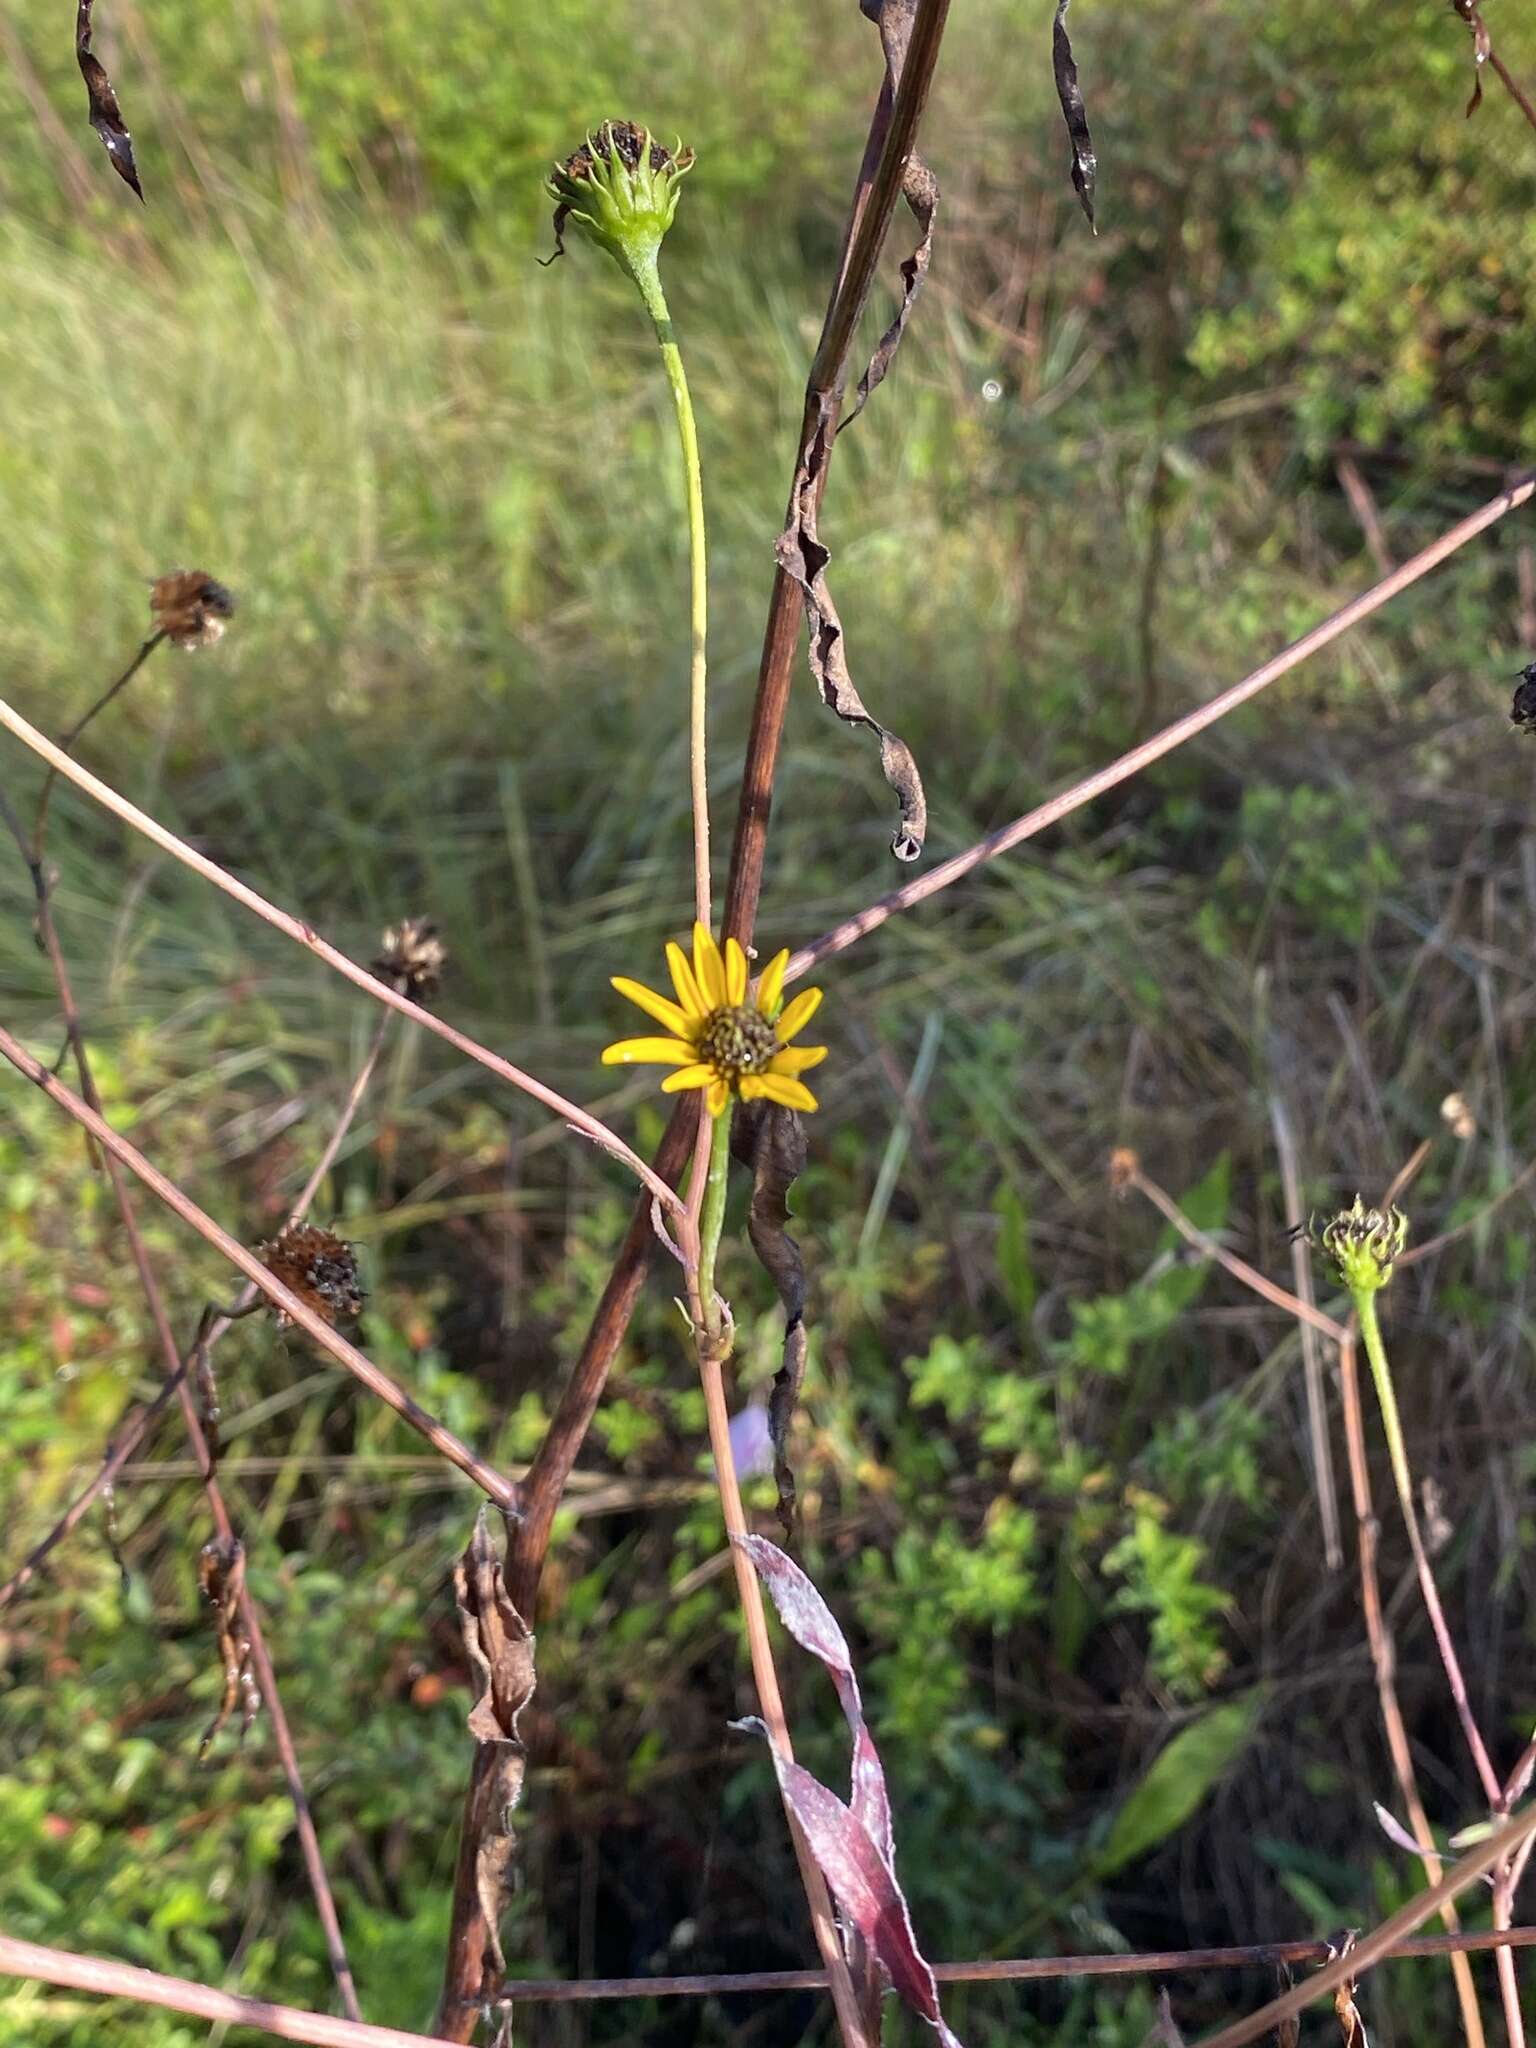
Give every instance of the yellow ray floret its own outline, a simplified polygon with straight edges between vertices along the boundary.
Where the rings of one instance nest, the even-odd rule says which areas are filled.
[[[691,956],[673,942],[665,948],[676,1001],[626,977],[612,977],[612,987],[671,1035],[624,1039],[608,1046],[602,1055],[603,1064],[655,1064],[672,1068],[660,1084],[666,1093],[703,1089],[709,1114],[719,1116],[733,1096],[745,1101],[763,1100],[798,1110],[815,1110],[818,1100],[799,1077],[826,1057],[827,1048],[790,1045],[820,1007],[821,990],[806,988],[781,1008],[788,949],[779,952],[765,967],[753,998],[748,998],[748,962],[740,943],[728,937],[723,950],[701,924],[694,924]]]

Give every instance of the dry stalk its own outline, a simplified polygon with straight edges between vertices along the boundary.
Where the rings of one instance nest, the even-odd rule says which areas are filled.
[[[943,32],[948,0],[923,0],[904,71],[900,120],[888,82],[883,85],[871,121],[843,241],[843,251],[807,388],[805,419],[822,412],[835,421],[855,332],[901,192],[903,168],[914,140]],[[517,1611],[532,1619],[556,1510],[634,1311],[654,1239],[649,1203],[643,1196],[636,1207],[586,1336],[523,1487],[523,1517],[511,1532],[505,1578]],[[804,612],[800,589],[781,567],[774,575],[739,794],[721,935],[733,935],[750,951],[760,895],[777,760]],[[483,1991],[489,1932],[475,1888],[456,1886],[438,2026],[450,2039],[470,2040]],[[695,1139],[697,1109],[681,1103],[672,1115],[653,1165],[669,1186],[680,1175]],[[483,1804],[483,1775],[491,1766],[477,1754],[466,1794],[465,1826]],[[761,1617],[760,1591],[753,1577],[752,1590]]]
[[[303,921],[280,908],[173,833],[74,760],[0,698],[0,723],[53,769],[154,844],[312,953],[366,994],[417,1023],[561,1117],[571,1127],[629,1167],[662,1207],[678,1215],[680,1236],[687,1225],[680,1197],[621,1138],[595,1117],[396,990],[346,956]]]
[[[309,1304],[275,1279],[248,1248],[231,1237],[94,1110],[55,1078],[11,1033],[0,1026],[0,1054],[97,1140],[102,1149],[131,1171],[151,1192],[252,1281],[259,1292],[304,1330],[314,1343],[398,1414],[446,1459],[469,1477],[495,1504],[515,1514],[520,1494],[514,1483],[489,1465],[411,1397],[396,1382],[316,1314]]]
[[[361,2020],[356,1990],[297,1757],[257,1607],[241,1577],[237,1608],[248,1646],[255,1679],[267,1705],[276,1746],[294,1811],[296,1831],[339,1996],[350,2019]],[[209,1449],[156,1277],[145,1246],[119,1159],[106,1147],[106,1165],[113,1193],[164,1361],[167,1395],[175,1389],[193,1452],[203,1472],[204,1487],[220,1545],[230,1555],[236,1549],[235,1529],[213,1472]],[[103,1130],[107,1129],[80,1027],[68,973],[52,916],[50,892],[39,880],[39,928],[52,965],[87,1108]]]
[[[840,923],[791,958],[786,979],[793,982],[827,957],[847,949],[896,915],[927,900],[991,860],[1028,841],[1203,732],[1391,601],[1499,520],[1536,495],[1536,474],[1528,473],[1416,555],[1233,686],[1063,792]]]

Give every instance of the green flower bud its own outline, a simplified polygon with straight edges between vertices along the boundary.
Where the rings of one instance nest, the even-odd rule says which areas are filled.
[[[648,131],[627,121],[608,121],[588,141],[554,169],[545,187],[556,203],[554,226],[556,249],[549,263],[564,253],[563,229],[570,223],[610,255],[643,289],[654,274],[659,247],[675,216],[681,179],[695,162],[694,152],[678,143],[671,151],[653,140]]]
[[[1321,1230],[1320,1245],[1335,1265],[1340,1279],[1352,1295],[1372,1294],[1387,1285],[1395,1263],[1405,1247],[1409,1223],[1404,1213],[1395,1207],[1386,1212],[1366,1210],[1358,1193],[1351,1209],[1340,1212]]]

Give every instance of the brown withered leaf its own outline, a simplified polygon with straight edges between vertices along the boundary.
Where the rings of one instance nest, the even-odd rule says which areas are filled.
[[[1071,179],[1091,228],[1096,235],[1094,200],[1097,172],[1097,161],[1066,23],[1070,0],[1058,0],[1053,27],[1053,60],[1056,85],[1072,148]]]
[[[201,1737],[198,1754],[201,1761],[227,1722],[238,1698],[242,1703],[241,1743],[260,1712],[261,1695],[251,1668],[252,1646],[240,1618],[240,1602],[244,1584],[245,1554],[238,1538],[226,1545],[215,1539],[204,1545],[199,1558],[199,1583],[204,1596],[215,1611],[218,1647],[223,1669],[223,1689],[218,1710]]]
[[[1466,22],[1472,35],[1474,48],[1474,88],[1464,112],[1469,120],[1477,111],[1483,100],[1483,71],[1492,53],[1491,37],[1475,0],[1451,0],[1452,10]]]
[[[747,1228],[754,1251],[775,1285],[787,1319],[781,1361],[767,1405],[780,1523],[787,1541],[793,1536],[797,1488],[787,1446],[805,1372],[808,1345],[804,1323],[806,1276],[800,1247],[788,1230],[788,1193],[807,1163],[808,1147],[801,1116],[791,1109],[763,1101],[740,1105],[732,1126],[731,1146],[734,1156],[752,1170],[753,1178]]]
[[[898,860],[915,861],[922,851],[927,825],[926,799],[915,759],[904,742],[869,713],[850,676],[842,624],[824,576],[831,555],[818,536],[818,502],[821,474],[826,464],[831,438],[829,404],[816,408],[815,421],[801,450],[791,494],[789,520],[776,545],[776,559],[803,592],[807,622],[809,660],[823,700],[846,724],[867,726],[879,738],[882,773],[897,796],[901,820],[891,846]]]
[[[88,91],[88,118],[104,145],[115,170],[144,204],[144,195],[137,172],[131,138],[109,77],[92,50],[92,0],[78,0],[75,43],[77,60]]]
[[[883,381],[899,346],[931,262],[934,224],[940,197],[939,181],[915,149],[908,160],[903,179],[902,198],[917,224],[920,236],[915,250],[900,266],[904,289],[896,314],[881,338],[859,382],[854,402],[842,420],[842,428],[851,424],[865,406],[873,390]],[[885,57],[888,92],[893,99],[910,45],[916,0],[860,0],[861,11],[878,25]]]
[[[477,1744],[489,1748],[490,1772],[481,1785],[475,1869],[477,1895],[488,1931],[488,1944],[496,1972],[504,1975],[505,1961],[499,1939],[499,1922],[506,1903],[514,1844],[511,1820],[522,1793],[527,1754],[518,1734],[518,1718],[535,1690],[534,1638],[506,1592],[501,1566],[489,1536],[486,1510],[481,1508],[468,1546],[454,1569],[455,1596],[464,1645],[480,1691],[468,1717],[468,1727]]]

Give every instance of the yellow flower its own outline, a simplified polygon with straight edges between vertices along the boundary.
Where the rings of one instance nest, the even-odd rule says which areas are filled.
[[[815,1110],[818,1101],[799,1076],[826,1058],[826,1047],[794,1047],[790,1043],[810,1020],[822,1000],[819,988],[805,989],[780,1009],[788,950],[780,951],[763,971],[752,1003],[747,1000],[748,966],[743,949],[734,938],[727,938],[723,953],[710,933],[695,923],[691,963],[679,945],[669,942],[666,951],[676,1002],[626,977],[612,977],[612,986],[673,1035],[622,1040],[607,1047],[601,1056],[605,1065],[652,1063],[675,1068],[661,1083],[664,1093],[703,1088],[710,1115],[720,1116],[733,1094],[745,1101],[763,1099],[797,1110]]]

